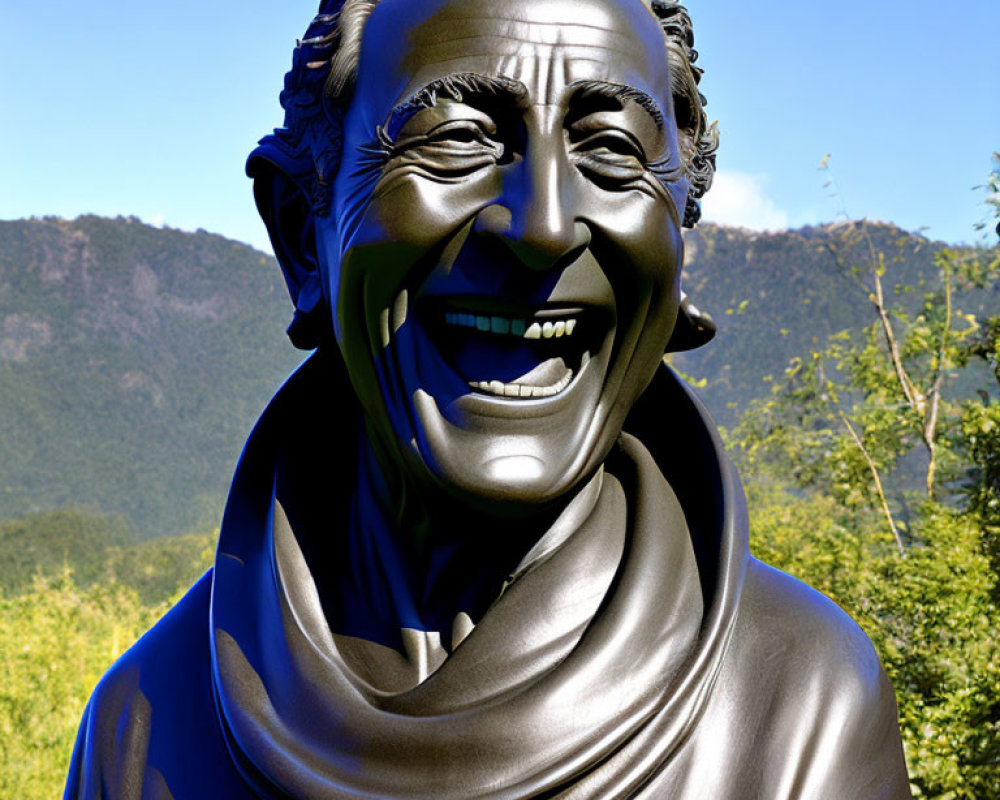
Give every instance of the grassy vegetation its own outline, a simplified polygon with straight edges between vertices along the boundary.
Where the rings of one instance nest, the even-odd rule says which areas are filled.
[[[211,564],[216,535],[189,535],[136,543],[125,541],[123,521],[70,508],[0,523],[0,797],[40,800],[61,796],[76,731],[87,699],[101,675],[120,654],[154,623]]]
[[[707,226],[697,233],[687,290],[721,322],[718,343],[676,361],[684,372],[707,379],[708,400],[715,414],[733,423],[727,436],[749,490],[754,554],[825,591],[858,620],[873,640],[896,688],[907,757],[916,797],[959,800],[1000,797],[1000,507],[1000,265],[995,251],[948,251],[885,226],[824,228],[763,236]],[[132,220],[0,222],[0,520],[0,595],[0,797],[59,797],[79,717],[98,676],[209,566],[215,537],[207,533],[136,541],[135,537],[213,528],[239,448],[257,413],[298,358],[278,335],[288,311],[276,267],[248,248],[210,235],[156,230]],[[885,291],[881,310],[871,305],[875,277]],[[111,515],[64,505],[72,499]],[[866,265],[865,251],[884,256]]]

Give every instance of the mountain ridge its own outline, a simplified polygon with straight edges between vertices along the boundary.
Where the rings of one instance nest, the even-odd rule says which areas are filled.
[[[292,310],[275,258],[216,234],[153,227],[133,217],[106,218],[88,215],[69,220],[51,217],[0,221],[0,421],[0,519],[72,504],[123,516],[139,538],[210,530],[217,525],[234,464],[254,421],[284,379],[304,357],[283,335]],[[789,359],[838,330],[865,324],[872,312],[844,264],[863,259],[853,222],[769,233],[705,224],[688,233],[684,285],[694,304],[712,314],[720,329],[715,341],[702,349],[672,356],[675,367],[706,384],[699,392],[718,421],[729,426],[749,400],[768,391],[763,376],[779,373]],[[898,282],[916,284],[931,274],[934,253],[945,246],[887,224],[869,223],[871,238],[895,260]]]
[[[215,528],[231,473],[249,427],[284,378],[302,358],[281,334],[291,314],[283,283],[273,258],[217,235],[153,228],[133,218],[107,219],[87,215],[71,221],[55,219],[0,221],[0,405],[5,411],[0,420],[0,518],[75,503],[126,516],[132,528],[147,537]]]

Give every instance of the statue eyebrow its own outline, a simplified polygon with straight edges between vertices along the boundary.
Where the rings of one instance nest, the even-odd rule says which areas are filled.
[[[476,98],[485,98],[506,100],[519,109],[528,105],[528,89],[523,83],[512,78],[474,73],[453,73],[437,79],[424,86],[405,101],[392,109],[385,124],[381,128],[385,135],[390,141],[394,141],[399,130],[412,115],[421,109],[434,107],[440,97],[462,102],[468,102]]]
[[[664,130],[664,116],[657,102],[647,93],[634,87],[600,80],[580,80],[569,85],[576,89],[573,101],[584,100],[597,96],[621,104],[627,101],[636,103],[650,115],[659,130]]]

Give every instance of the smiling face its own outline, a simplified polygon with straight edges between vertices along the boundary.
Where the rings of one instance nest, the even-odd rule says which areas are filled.
[[[334,313],[335,334],[373,435],[396,460],[467,497],[535,504],[561,496],[598,468],[615,440],[627,413],[656,370],[677,317],[682,249],[679,224],[687,187],[678,150],[663,32],[641,0],[522,0],[381,0],[364,29],[357,86],[344,123],[344,146],[330,214],[315,221],[320,266]]]

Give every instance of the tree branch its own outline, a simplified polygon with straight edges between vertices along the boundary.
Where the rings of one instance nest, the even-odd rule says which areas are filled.
[[[878,470],[866,447],[845,413],[839,406],[837,410],[843,423],[862,454],[872,475],[879,501],[888,526],[895,540],[900,557],[906,557],[905,548],[887,501]]]

